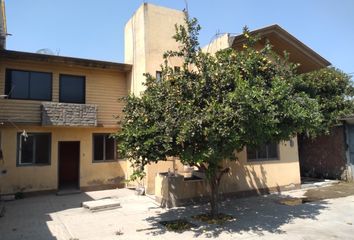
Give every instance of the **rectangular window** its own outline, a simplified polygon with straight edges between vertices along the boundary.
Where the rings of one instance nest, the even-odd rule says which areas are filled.
[[[156,71],[156,78],[157,82],[160,82],[162,77],[162,72],[160,71]]]
[[[51,101],[52,99],[52,74],[50,73],[29,71],[19,70],[6,69],[5,94],[9,96],[9,98],[14,99],[38,100],[42,100]]]
[[[60,102],[69,103],[85,103],[85,78],[84,76],[80,76],[66,75],[61,74],[60,76],[59,85],[59,100]]]
[[[115,139],[111,138],[109,134],[93,134],[93,161],[96,162],[111,161],[115,161],[116,159],[116,143]]]
[[[51,150],[50,152],[51,144],[51,133],[29,133],[25,137],[22,133],[18,133],[17,141],[18,141],[17,145],[18,165],[22,166],[23,165],[46,165],[50,164],[50,158]]]
[[[274,143],[269,143],[271,144],[266,144],[259,147],[257,149],[247,148],[247,160],[250,161],[261,161],[278,160],[279,158],[278,144]]]

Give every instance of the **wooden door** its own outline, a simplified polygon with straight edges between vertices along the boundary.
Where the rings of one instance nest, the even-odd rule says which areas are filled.
[[[59,189],[79,189],[79,180],[80,146],[80,141],[64,141],[58,143],[59,161],[59,168],[58,172],[59,180]]]

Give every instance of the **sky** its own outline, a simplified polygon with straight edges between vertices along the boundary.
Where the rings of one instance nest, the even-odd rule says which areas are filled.
[[[146,2],[181,10],[185,8],[187,1],[190,15],[197,18],[202,28],[200,35],[200,42],[202,46],[210,42],[217,33],[242,33],[242,28],[246,25],[252,30],[274,24],[279,25],[322,56],[335,66],[347,73],[354,73],[354,0],[298,0],[294,1],[276,0],[172,0],[151,0]],[[47,48],[51,49],[54,53],[65,56],[120,62],[124,62],[124,25],[137,9],[144,1],[138,0],[5,0],[8,32],[13,35],[7,38],[7,49],[20,51],[35,52],[40,49]]]

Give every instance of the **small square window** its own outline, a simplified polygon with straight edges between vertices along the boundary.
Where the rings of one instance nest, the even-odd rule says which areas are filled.
[[[18,158],[18,162],[17,160],[19,166],[28,165],[46,165],[50,164],[51,146],[51,133],[28,133],[25,138],[21,133],[18,133],[18,142],[17,146]]]
[[[66,75],[62,74],[60,75],[59,88],[59,100],[60,102],[69,103],[80,103],[84,104],[85,102],[85,77],[81,76]]]
[[[111,138],[109,134],[93,134],[93,162],[115,161],[117,157],[116,150],[116,143],[115,139]]]

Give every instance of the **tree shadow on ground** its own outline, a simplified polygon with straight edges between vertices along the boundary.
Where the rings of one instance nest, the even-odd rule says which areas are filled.
[[[307,203],[295,206],[291,206],[280,204],[278,200],[287,196],[275,195],[264,196],[238,199],[234,198],[230,198],[220,203],[220,212],[233,216],[234,219],[222,225],[209,224],[198,221],[192,220],[191,217],[203,213],[208,213],[209,209],[208,204],[175,208],[170,209],[167,211],[145,219],[153,225],[155,229],[148,233],[154,236],[164,234],[167,230],[158,222],[179,219],[186,219],[197,226],[190,230],[194,232],[194,237],[198,237],[203,235],[203,237],[218,237],[221,233],[234,234],[244,234],[248,233],[254,235],[262,236],[266,233],[282,234],[286,232],[281,228],[285,224],[290,223],[296,219],[316,219],[316,216],[320,214],[321,210],[327,209],[326,202],[322,201]]]

